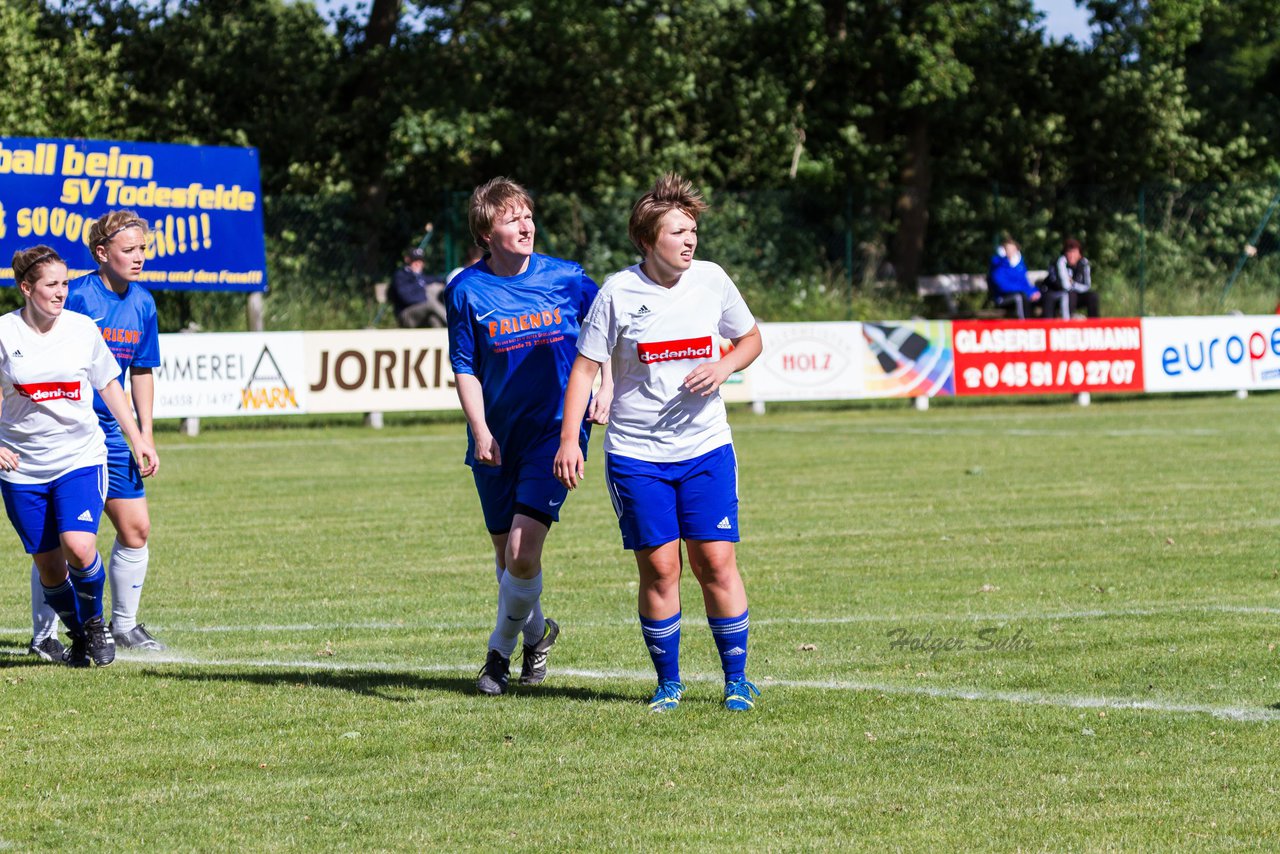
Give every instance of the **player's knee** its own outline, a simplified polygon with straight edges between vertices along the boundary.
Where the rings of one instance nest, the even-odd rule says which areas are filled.
[[[527,579],[534,578],[541,570],[540,555],[527,550],[510,550],[507,556],[507,571],[517,578]]]
[[[96,558],[96,543],[91,540],[80,542],[63,542],[63,554],[67,563],[78,571],[89,567]]]
[[[723,563],[713,562],[702,567],[696,571],[696,577],[702,586],[725,589],[731,588],[740,583],[736,563],[732,562]]]
[[[135,549],[145,547],[149,539],[150,525],[148,518],[133,522],[122,524],[118,530],[116,539],[123,547]]]

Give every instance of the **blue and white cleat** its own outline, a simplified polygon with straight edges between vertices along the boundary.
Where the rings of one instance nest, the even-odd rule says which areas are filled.
[[[682,698],[685,688],[682,682],[672,680],[660,681],[656,691],[649,703],[649,711],[654,712],[665,712],[677,708]]]
[[[730,711],[751,711],[754,707],[753,696],[758,697],[760,693],[759,689],[744,677],[734,681],[726,683],[724,694],[724,707]]]

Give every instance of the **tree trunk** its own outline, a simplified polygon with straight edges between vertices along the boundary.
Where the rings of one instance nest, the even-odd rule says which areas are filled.
[[[906,155],[900,175],[900,191],[895,207],[898,226],[893,245],[893,261],[898,281],[902,288],[914,292],[917,278],[921,272],[928,223],[931,186],[930,137],[928,117],[921,111],[916,109],[910,117]]]
[[[356,216],[362,230],[361,265],[365,274],[374,278],[385,275],[381,228],[387,196],[384,175],[390,125],[385,117],[379,117],[377,108],[369,111],[370,105],[375,105],[380,101],[385,55],[391,45],[401,12],[402,0],[373,0],[363,39],[356,48],[355,55],[359,70],[349,89],[351,97],[346,103],[363,107],[369,114],[358,116],[362,132],[358,145],[359,157],[353,176],[356,182]]]

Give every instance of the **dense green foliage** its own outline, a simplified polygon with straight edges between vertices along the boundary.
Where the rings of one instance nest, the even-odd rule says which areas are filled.
[[[385,277],[427,220],[442,225],[432,266],[447,270],[468,240],[458,195],[497,173],[520,179],[543,199],[543,248],[572,255],[600,276],[631,257],[619,221],[637,192],[664,170],[679,169],[718,197],[738,199],[738,209],[721,217],[740,226],[704,235],[735,267],[751,297],[776,319],[857,314],[861,306],[906,307],[918,273],[981,271],[996,234],[1009,230],[1025,242],[1034,266],[1046,266],[1064,233],[1082,237],[1114,305],[1144,290],[1196,290],[1195,305],[1217,298],[1276,192],[1280,168],[1280,7],[1266,0],[1086,0],[1096,31],[1090,44],[1047,41],[1030,0],[718,0],[695,3],[643,0],[370,1],[322,14],[312,3],[283,0],[16,0],[0,10],[0,63],[8,84],[0,99],[6,132],[257,146],[261,154],[273,300],[268,322],[343,325],[366,312],[370,281]],[[193,319],[222,326],[236,322],[214,299],[166,294],[161,305],[169,328]],[[1244,293],[1274,292],[1277,223],[1273,219],[1246,265]],[[1195,209],[1179,220],[1176,205],[1189,197]],[[899,297],[875,283],[896,278]]]
[[[162,656],[123,655],[110,669],[82,671],[36,664],[22,654],[28,637],[26,559],[12,532],[2,540],[9,581],[0,590],[0,848],[7,851],[406,851],[529,850],[1028,851],[1264,851],[1277,849],[1277,634],[1275,469],[1259,462],[1259,449],[1274,441],[1280,394],[1115,400],[938,402],[923,414],[902,403],[774,406],[761,418],[741,408],[730,414],[738,452],[744,540],[737,551],[752,605],[749,673],[764,692],[751,715],[733,716],[720,708],[719,666],[694,580],[685,574],[682,666],[690,690],[678,711],[656,717],[645,710],[653,675],[637,624],[635,562],[622,548],[601,472],[597,432],[585,486],[573,494],[546,544],[544,604],[564,628],[544,686],[490,699],[473,691],[496,607],[491,551],[467,468],[461,415],[394,417],[377,433],[357,426],[358,415],[309,429],[246,419],[205,423],[203,436],[161,435],[162,473],[148,488],[155,526],[142,617],[172,648]],[[936,652],[893,645],[899,633],[968,645]]]

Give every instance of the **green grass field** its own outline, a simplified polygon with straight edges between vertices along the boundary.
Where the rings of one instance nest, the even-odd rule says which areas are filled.
[[[27,565],[14,534],[4,541],[10,581],[0,592],[0,850],[406,850],[477,849],[1274,850],[1279,846],[1280,516],[1276,491],[1280,395],[1140,399],[969,404],[774,407],[763,417],[735,410],[744,538],[739,553],[753,613],[749,674],[764,692],[754,713],[733,716],[720,708],[720,673],[695,582],[687,576],[683,664],[690,692],[674,714],[646,713],[653,677],[635,617],[635,573],[602,488],[598,450],[547,545],[544,607],[564,628],[546,685],[492,700],[473,692],[496,602],[491,559],[463,452],[460,420],[399,419],[380,432],[353,426],[212,425],[198,438],[161,434],[162,471],[150,488],[155,533],[142,617],[173,649],[162,657],[123,657],[109,670],[73,671],[27,659]]]

